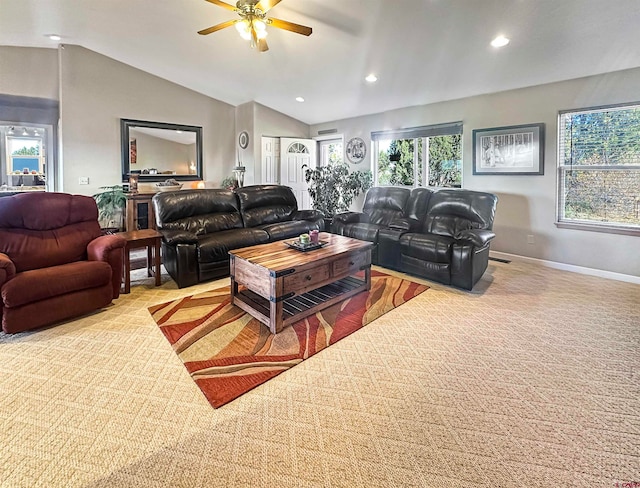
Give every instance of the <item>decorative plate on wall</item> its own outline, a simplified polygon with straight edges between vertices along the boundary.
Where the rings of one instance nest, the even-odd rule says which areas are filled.
[[[353,164],[357,164],[363,161],[366,155],[366,143],[360,138],[356,137],[351,139],[347,142],[346,149],[346,155],[348,160]]]
[[[238,141],[240,148],[245,149],[248,147],[249,141],[249,135],[247,131],[242,131],[239,135]]]

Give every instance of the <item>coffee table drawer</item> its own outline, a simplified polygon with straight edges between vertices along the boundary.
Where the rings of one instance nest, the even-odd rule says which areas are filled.
[[[361,252],[342,258],[338,259],[332,263],[333,265],[333,276],[338,276],[347,275],[359,271],[361,267],[370,263],[370,252],[368,249],[367,251]]]
[[[327,264],[303,271],[297,272],[283,277],[283,293],[286,294],[291,292],[298,293],[302,290],[311,289],[315,284],[327,281],[330,276],[330,265]]]

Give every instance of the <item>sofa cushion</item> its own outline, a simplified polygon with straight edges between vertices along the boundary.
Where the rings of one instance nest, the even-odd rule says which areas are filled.
[[[494,216],[497,198],[494,194],[465,190],[440,190],[431,196],[427,213],[422,231],[426,233],[430,233],[454,237],[459,232],[471,229],[482,229],[491,230]]]
[[[3,302],[5,307],[15,307],[90,288],[100,287],[110,283],[112,275],[112,268],[108,263],[100,261],[80,261],[72,263],[27,271],[19,273],[2,287],[1,292]]]
[[[385,226],[368,223],[356,223],[354,224],[346,224],[342,230],[342,235],[361,240],[377,243],[379,230]]]
[[[238,199],[232,191],[220,189],[201,189],[199,190],[184,190],[177,192],[159,193],[153,196],[153,201],[159,230],[184,231],[199,235],[243,227],[242,220],[240,215]]]
[[[233,230],[222,231],[204,235],[199,237],[198,248],[198,258],[199,262],[204,263],[229,260],[228,252],[236,249],[269,242],[269,235],[266,231],[259,229],[231,229]]]
[[[363,213],[369,215],[368,222],[382,226],[386,226],[393,220],[404,216],[403,211],[410,194],[410,190],[406,188],[394,187],[375,187],[368,190],[363,207]]]
[[[456,241],[452,238],[433,234],[408,233],[400,236],[400,251],[402,255],[413,257],[425,261],[437,263],[450,263],[452,252],[452,244]]]
[[[256,185],[237,189],[236,191],[240,204],[240,209],[245,227],[255,227],[261,225],[288,221],[292,220],[292,216],[297,210],[297,201],[293,192],[290,187],[275,185]]]
[[[304,220],[294,220],[296,221],[282,222],[258,226],[256,229],[260,229],[266,231],[269,235],[270,241],[275,241],[298,236],[303,233],[307,233],[311,230],[315,229],[318,230],[318,224]]]

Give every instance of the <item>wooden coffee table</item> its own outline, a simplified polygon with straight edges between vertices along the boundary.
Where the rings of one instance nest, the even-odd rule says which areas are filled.
[[[319,239],[328,243],[322,248],[305,252],[289,248],[283,240],[230,251],[231,302],[268,326],[272,334],[280,332],[284,327],[331,305],[370,288],[371,280],[370,268],[372,243],[328,233],[319,233]],[[360,271],[364,271],[364,278],[352,276]]]

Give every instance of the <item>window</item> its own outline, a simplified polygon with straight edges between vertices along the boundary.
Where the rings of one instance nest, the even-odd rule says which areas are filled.
[[[320,166],[324,166],[336,163],[342,163],[343,159],[343,143],[341,138],[339,139],[328,139],[319,141],[318,148],[319,146],[319,158]]]
[[[640,105],[627,105],[561,113],[559,119],[558,226],[584,228],[611,232],[634,233],[640,232]]]
[[[462,179],[462,149],[461,145],[462,123],[445,124],[393,131],[384,131],[371,133],[374,144],[375,163],[375,177],[376,185],[410,186],[414,187],[424,186],[461,187]]]

